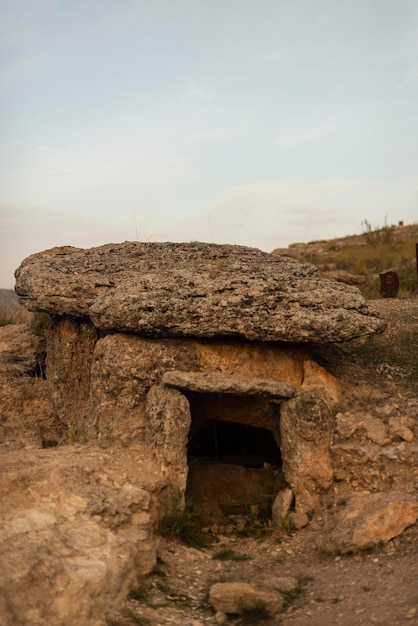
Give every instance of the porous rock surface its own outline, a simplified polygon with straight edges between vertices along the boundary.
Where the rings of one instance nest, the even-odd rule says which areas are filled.
[[[418,516],[418,499],[410,494],[397,492],[391,493],[372,493],[366,491],[352,494],[346,503],[338,513],[328,536],[327,550],[333,552],[347,553],[367,549],[386,542],[399,535],[407,528],[416,523]]]
[[[67,247],[54,248],[28,257],[16,271],[16,290],[26,309],[75,318],[89,318],[97,329],[134,332],[143,336],[164,337],[204,337],[231,336],[263,341],[312,342],[330,341],[338,342],[383,331],[385,324],[379,315],[371,309],[357,289],[334,281],[319,279],[316,266],[247,247],[201,243],[152,243],[127,242],[120,244],[110,244],[90,249]]]
[[[16,456],[13,451],[0,453],[0,468],[2,479],[0,483],[0,626],[16,626],[21,625],[102,626],[108,613],[118,609],[128,592],[142,577],[150,572],[156,563],[156,549],[152,528],[155,522],[157,493],[166,485],[150,462],[143,463],[141,450],[113,450],[109,452],[92,447],[66,447],[59,450],[27,450],[24,455]]]

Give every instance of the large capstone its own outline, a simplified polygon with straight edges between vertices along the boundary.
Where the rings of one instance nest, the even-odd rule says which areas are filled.
[[[338,342],[383,331],[385,324],[379,315],[369,307],[357,288],[334,281],[319,279],[317,267],[283,256],[277,256],[248,247],[202,243],[152,243],[127,242],[88,249],[58,247],[27,257],[16,272],[16,290],[27,309],[71,318],[89,318],[97,329],[108,331],[126,331],[149,337],[232,337],[266,341],[307,342]]]

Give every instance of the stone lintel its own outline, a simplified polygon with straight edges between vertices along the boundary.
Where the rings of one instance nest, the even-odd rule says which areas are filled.
[[[257,396],[274,399],[284,399],[293,397],[296,390],[291,384],[270,379],[264,379],[253,377],[247,377],[211,372],[196,372],[170,371],[165,373],[162,379],[162,383],[167,386],[199,393],[210,393]]]

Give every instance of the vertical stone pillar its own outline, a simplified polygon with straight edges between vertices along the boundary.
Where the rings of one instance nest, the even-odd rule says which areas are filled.
[[[145,414],[145,425],[144,440],[149,447],[153,457],[160,466],[162,474],[168,477],[168,486],[160,499],[161,511],[162,515],[176,511],[184,510],[188,470],[187,453],[188,439],[191,423],[191,415],[189,403],[186,397],[176,389],[167,387],[161,384],[156,384],[150,389],[147,395]]]
[[[46,330],[47,351],[46,364],[46,375],[48,386],[48,392],[58,418],[66,425],[68,441],[73,441],[79,438],[90,386],[90,371],[94,349],[97,339],[97,331],[89,321],[54,317]]]

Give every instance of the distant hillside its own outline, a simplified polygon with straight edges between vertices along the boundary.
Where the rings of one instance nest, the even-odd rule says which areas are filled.
[[[335,279],[345,283],[358,286],[366,298],[378,298],[380,294],[380,284],[379,273],[390,271],[396,271],[400,280],[400,286],[399,295],[405,297],[413,295],[417,290],[416,247],[418,240],[418,224],[402,226],[386,226],[382,228],[373,229],[369,223],[365,221],[363,234],[336,239],[292,244],[287,248],[274,249],[273,254],[284,254],[305,262],[311,262],[319,268],[321,277]]]
[[[18,298],[14,291],[10,289],[0,289],[0,306],[1,310],[16,311],[20,309]]]

